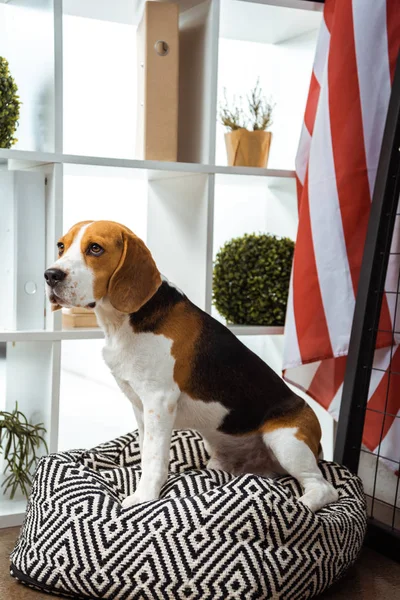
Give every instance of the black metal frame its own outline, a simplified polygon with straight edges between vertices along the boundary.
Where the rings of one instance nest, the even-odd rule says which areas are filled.
[[[345,464],[356,474],[358,470],[371,373],[387,269],[395,221],[399,202],[400,188],[400,56],[399,54],[389,105],[375,185],[357,295],[338,425],[334,458],[337,462]],[[367,542],[381,552],[400,561],[400,533],[375,519],[370,518]],[[396,308],[400,295],[400,291],[398,286],[396,300]]]

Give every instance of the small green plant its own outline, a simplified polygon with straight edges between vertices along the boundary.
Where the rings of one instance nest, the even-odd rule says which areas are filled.
[[[227,97],[226,89],[224,89],[224,101],[220,106],[220,120],[224,127],[231,131],[244,128],[256,131],[266,131],[272,124],[272,115],[274,106],[267,98],[263,96],[258,78],[255,86],[247,97],[248,109],[247,114],[243,107],[243,100],[240,96],[238,102],[234,96],[231,104]]]
[[[0,56],[0,148],[9,148],[18,141],[14,136],[17,127],[20,114],[20,103],[17,86],[13,78],[10,74],[8,61],[4,58]]]
[[[242,237],[235,238],[226,243],[218,252],[214,267],[213,290],[213,302],[220,314],[231,324],[278,326],[284,325],[294,248],[294,242],[288,238],[280,238],[274,235],[262,234],[247,234]]]
[[[42,423],[34,425],[30,424],[24,414],[18,410],[17,402],[13,412],[0,411],[0,452],[4,454],[5,464],[4,474],[7,475],[2,484],[6,493],[10,488],[10,498],[13,499],[18,487],[27,498],[29,493],[29,489],[32,483],[31,476],[39,458],[37,452],[42,443],[47,453],[48,450],[44,435],[46,431]]]

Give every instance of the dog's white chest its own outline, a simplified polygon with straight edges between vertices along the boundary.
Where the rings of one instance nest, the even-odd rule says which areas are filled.
[[[173,375],[175,360],[171,353],[172,341],[164,336],[151,333],[133,333],[132,329],[128,323],[113,334],[106,337],[106,343],[103,349],[103,358],[115,377],[128,382],[138,394],[143,387],[149,389],[161,389],[173,385]]]

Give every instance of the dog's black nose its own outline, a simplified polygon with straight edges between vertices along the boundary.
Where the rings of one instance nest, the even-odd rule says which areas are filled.
[[[54,288],[56,284],[64,280],[66,276],[65,272],[59,269],[53,268],[52,268],[45,271],[44,276],[47,284],[52,288]]]

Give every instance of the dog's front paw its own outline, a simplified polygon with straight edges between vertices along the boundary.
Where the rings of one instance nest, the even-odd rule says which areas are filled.
[[[122,508],[128,508],[146,502],[157,500],[159,496],[152,494],[136,491],[135,493],[125,498],[122,503]]]

